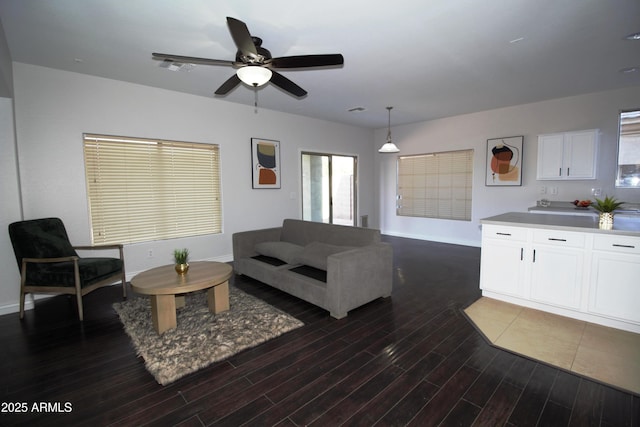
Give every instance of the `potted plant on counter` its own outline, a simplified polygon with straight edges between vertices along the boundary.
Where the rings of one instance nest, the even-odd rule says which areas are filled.
[[[189,252],[187,248],[182,249],[175,249],[174,252],[175,269],[178,274],[186,274],[188,270],[189,266],[188,261]]]
[[[592,205],[595,210],[599,212],[599,228],[604,229],[613,229],[613,221],[614,211],[624,204],[624,202],[617,201],[616,199],[612,197],[606,196],[604,200],[596,198],[596,203]]]

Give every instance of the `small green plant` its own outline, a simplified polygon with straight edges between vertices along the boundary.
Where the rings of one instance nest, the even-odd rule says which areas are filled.
[[[189,250],[186,248],[182,249],[175,249],[174,251],[174,255],[175,263],[178,264],[186,264],[188,259],[189,254]]]
[[[594,209],[600,212],[607,213],[615,211],[615,210],[625,203],[623,202],[618,202],[615,198],[606,196],[604,200],[596,198],[596,204],[592,205]]]

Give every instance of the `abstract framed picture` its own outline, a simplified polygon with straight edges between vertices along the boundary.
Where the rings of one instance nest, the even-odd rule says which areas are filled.
[[[252,164],[252,188],[257,189],[278,189],[281,187],[280,160],[280,152],[279,141],[255,138],[251,138]]]
[[[522,186],[523,142],[523,136],[512,136],[514,137],[496,138],[487,140],[486,174],[485,186]]]

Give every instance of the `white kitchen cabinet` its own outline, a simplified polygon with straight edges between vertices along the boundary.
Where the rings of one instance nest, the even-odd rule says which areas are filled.
[[[527,230],[522,228],[508,227],[483,226],[481,266],[481,288],[487,290],[517,297],[525,297],[528,290],[525,288],[526,280],[525,274],[527,265],[524,258],[527,241]]]
[[[582,233],[553,230],[533,230],[531,282],[531,299],[538,301],[572,309],[579,309],[582,295],[582,282],[584,259],[584,252],[585,239]]]
[[[596,175],[598,130],[586,130],[580,131],[539,135],[538,140],[537,180],[572,180],[595,179]]]
[[[589,291],[589,299],[588,308],[589,312],[616,319],[629,320],[640,324],[640,238],[628,236],[595,236],[594,243]]]
[[[481,266],[481,289],[515,297],[527,298],[544,303],[578,310],[582,295],[582,275],[584,260],[584,236],[580,233],[551,230],[530,230],[526,228],[494,226],[483,226]]]
[[[511,213],[483,220],[481,256],[480,287],[484,296],[528,307],[640,334],[640,236],[634,231],[629,234],[603,233],[591,219],[580,217],[571,218],[533,214]],[[581,227],[563,227],[556,224],[579,223]],[[504,225],[494,218],[508,218]]]

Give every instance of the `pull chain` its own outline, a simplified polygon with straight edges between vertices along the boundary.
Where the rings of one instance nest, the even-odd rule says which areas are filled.
[[[254,103],[254,113],[257,114],[258,112],[258,93],[257,84],[254,84],[254,90],[255,94]]]
[[[254,111],[256,115],[258,112],[258,91],[256,88],[255,92],[255,96],[254,105],[255,109]]]

